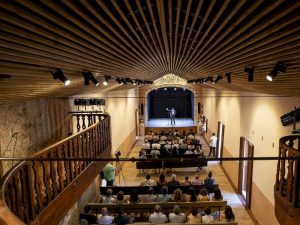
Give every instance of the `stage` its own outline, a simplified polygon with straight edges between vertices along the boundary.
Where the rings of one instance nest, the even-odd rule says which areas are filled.
[[[146,125],[145,129],[146,135],[149,131],[156,132],[161,132],[162,130],[167,131],[171,129],[176,129],[181,132],[184,130],[187,132],[191,129],[192,129],[194,133],[197,133],[197,127],[194,123],[194,121],[190,118],[176,118],[175,121],[176,124],[175,125],[171,125],[170,123],[170,119],[166,118],[159,118],[157,119],[151,119],[148,121],[148,125]]]
[[[175,121],[176,124],[175,125],[171,125],[170,122],[171,122],[170,119],[164,118],[160,118],[158,119],[150,119],[148,122],[148,123],[147,127],[155,128],[160,127],[168,127],[172,128],[173,127],[193,127],[194,125],[194,121],[190,118],[176,118]]]

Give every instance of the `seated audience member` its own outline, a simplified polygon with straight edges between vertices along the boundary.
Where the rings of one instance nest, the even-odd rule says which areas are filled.
[[[168,141],[164,146],[165,149],[169,151],[170,150],[172,149],[172,146],[170,141]]]
[[[161,194],[158,195],[158,201],[161,202],[167,202],[172,201],[172,199],[171,195],[168,194],[168,187],[166,186],[162,186],[161,190]]]
[[[177,147],[175,146],[173,146],[171,150],[171,155],[173,156],[177,156],[179,153],[179,151]]]
[[[202,188],[199,193],[197,200],[200,201],[210,201],[210,199],[207,192],[206,188]]]
[[[204,156],[204,154],[203,150],[201,150],[200,146],[197,146],[194,152],[194,154],[198,154],[202,156]]]
[[[147,155],[145,151],[141,151],[139,155],[139,159],[147,159]]]
[[[199,175],[195,175],[195,178],[192,182],[193,185],[202,185],[203,184],[202,179],[201,181]]]
[[[226,211],[222,212],[221,217],[221,221],[226,222],[233,222],[235,220],[235,216],[233,212],[231,207],[228,204],[226,207],[225,205],[225,210]]]
[[[205,178],[204,183],[205,187],[208,188],[213,188],[216,183],[214,178],[212,177],[212,173],[213,172],[209,171],[208,176],[209,177]]]
[[[179,146],[180,149],[188,149],[188,146],[184,140],[183,143],[182,142]]]
[[[112,216],[108,216],[108,212],[107,208],[102,208],[101,211],[101,216],[100,214],[96,217],[98,217],[97,219],[97,223],[100,224],[106,225],[108,224],[112,224],[114,219]]]
[[[167,184],[170,185],[180,185],[180,183],[176,178],[176,174],[172,174],[171,176],[171,180],[170,181],[169,180]]]
[[[110,188],[106,190],[106,195],[101,197],[101,203],[112,204],[116,203],[116,199],[112,196],[112,189]]]
[[[178,188],[174,190],[173,197],[173,201],[176,202],[186,202],[186,199],[184,197],[181,189]]]
[[[155,133],[153,137],[153,141],[156,142],[158,142],[160,139],[159,135],[156,133]]]
[[[146,138],[144,142],[144,143],[142,147],[144,148],[142,149],[151,149],[151,144],[150,143]]]
[[[117,208],[117,215],[118,216],[114,217],[114,223],[118,225],[121,224],[129,224],[133,223],[134,219],[127,215],[124,215],[124,212],[122,207],[118,207],[120,208]]]
[[[181,182],[181,185],[185,186],[190,185],[193,183],[189,180],[189,176],[185,176],[185,180]]]
[[[157,197],[158,196],[154,195],[154,191],[153,187],[149,187],[147,193],[148,191],[148,194],[143,196],[142,198],[142,202],[144,203],[149,202],[157,202]]]
[[[155,148],[150,151],[151,156],[156,155],[160,155],[160,151]]]
[[[79,217],[80,220],[85,220],[89,223],[87,224],[93,224],[97,223],[97,216],[93,214],[92,214],[91,210],[91,206],[85,206],[84,209],[84,213],[81,213]]]
[[[156,142],[152,144],[152,149],[157,149],[157,150],[161,148],[161,145],[157,142]]]
[[[175,140],[172,146],[172,148],[177,147],[175,148],[179,149],[179,145],[177,141]]]
[[[214,219],[212,215],[211,214],[211,209],[208,207],[207,206],[204,210],[205,215],[203,216],[202,217],[202,223],[213,223],[214,221]]]
[[[175,205],[173,209],[173,213],[170,213],[169,216],[169,221],[172,223],[184,223],[186,219],[186,215],[185,214],[180,212],[180,207],[177,205]]]
[[[147,173],[146,178],[145,180],[141,182],[140,186],[156,186],[156,182],[155,181],[151,179],[150,174],[148,174]]]
[[[165,174],[163,173],[161,173],[159,177],[159,180],[157,182],[157,186],[166,186],[167,184],[167,182],[165,178]]]
[[[122,191],[120,191],[117,193],[116,204],[122,204],[129,203],[125,200],[124,196],[124,192]]]
[[[213,193],[212,200],[215,201],[219,201],[223,200],[223,195],[222,197],[221,191],[217,186],[214,190],[214,195]]]
[[[160,141],[166,141],[167,140],[167,136],[163,133],[160,138]]]
[[[163,157],[168,157],[169,153],[169,151],[164,147],[162,147],[160,151],[160,155]]]
[[[197,224],[201,223],[201,215],[199,213],[197,208],[196,207],[192,207],[191,211],[187,217],[187,223],[193,224]]]
[[[190,133],[187,138],[190,140],[194,140],[195,138],[194,134],[192,133]]]
[[[179,133],[177,129],[176,129],[173,134],[173,136],[175,136],[179,135]]]
[[[154,213],[150,215],[149,220],[150,223],[159,224],[163,223],[167,223],[168,221],[168,219],[166,215],[161,212],[161,207],[158,205],[157,204],[154,208]]]
[[[196,202],[197,200],[197,195],[194,187],[190,187],[189,189],[189,193],[188,200],[190,202]]]
[[[129,204],[136,204],[141,203],[141,200],[138,193],[137,189],[133,189],[131,192],[131,194],[129,198]]]
[[[186,150],[184,154],[194,154],[192,150],[191,149],[187,149],[189,150]]]

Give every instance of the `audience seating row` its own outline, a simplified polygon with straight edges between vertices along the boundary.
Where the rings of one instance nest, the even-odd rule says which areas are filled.
[[[112,189],[112,195],[118,195],[116,194],[120,191],[123,191],[125,195],[130,195],[133,189],[136,189],[140,195],[143,195],[148,193],[148,191],[149,187],[145,186],[102,186],[104,187],[100,187],[100,193],[104,195],[105,194],[107,189]],[[197,195],[199,194],[200,190],[204,187],[207,189],[208,193],[213,193],[215,188],[218,187],[218,184],[213,185],[213,187],[205,187],[205,185],[190,185],[186,186],[180,185],[176,185],[168,186],[168,193],[172,195],[175,189],[180,188],[183,194],[187,194],[189,191],[190,187],[193,187],[195,190]],[[153,186],[154,194],[160,194],[161,192],[161,186]]]

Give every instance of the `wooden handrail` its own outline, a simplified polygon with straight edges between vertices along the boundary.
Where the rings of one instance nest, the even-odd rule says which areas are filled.
[[[281,221],[283,220],[288,221],[287,217],[294,217],[296,212],[299,216],[300,204],[299,190],[300,188],[300,164],[299,160],[300,152],[300,135],[292,135],[290,136],[282,137],[279,142],[279,157],[289,157],[289,159],[282,159],[278,160],[277,167],[276,179],[274,188],[275,204],[275,213],[278,220]]]
[[[88,168],[92,167],[93,160],[89,161],[24,161],[20,162],[8,171],[1,181],[0,192],[0,225],[13,225],[30,224],[37,218],[40,213],[68,187]],[[99,158],[104,151],[111,148],[110,121],[110,116],[102,114],[98,117],[100,121],[80,132],[54,144],[36,153],[31,157],[35,157],[45,158],[49,157],[54,158],[73,157],[77,158]]]

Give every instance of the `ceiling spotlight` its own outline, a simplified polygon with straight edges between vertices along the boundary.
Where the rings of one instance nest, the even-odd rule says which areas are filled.
[[[175,87],[174,90],[175,91],[178,89]]]
[[[212,83],[214,83],[213,78],[210,76],[209,76],[204,80],[204,84],[205,83],[209,81]]]
[[[136,79],[133,80],[133,85],[136,85],[137,83]]]
[[[253,82],[254,80],[254,67],[245,67],[244,70],[244,72],[248,73],[248,82]]]
[[[164,90],[166,91],[167,89],[165,86]]]
[[[269,75],[266,76],[266,79],[269,81],[273,81],[273,80],[278,74],[279,73],[285,73],[287,68],[288,67],[281,62],[277,62],[274,67],[272,71],[271,71]]]
[[[227,76],[227,82],[230,83],[231,83],[232,79],[231,81],[231,74],[232,73],[228,72],[226,73],[225,74],[226,78]]]
[[[70,80],[65,77],[63,71],[60,69],[56,69],[53,73],[53,77],[54,79],[58,79],[63,82],[65,86],[68,86],[70,84]]]
[[[106,75],[104,76],[105,78],[104,82],[103,80],[103,85],[106,86],[108,85],[108,82],[111,78],[111,76]]]
[[[217,83],[219,81],[224,77],[220,75],[219,74],[213,83]]]
[[[96,86],[100,85],[99,84],[99,83],[95,77],[94,76],[92,72],[88,71],[89,72],[84,72],[82,73],[84,78],[84,83],[85,85],[89,85],[89,80],[91,80],[95,85]]]

